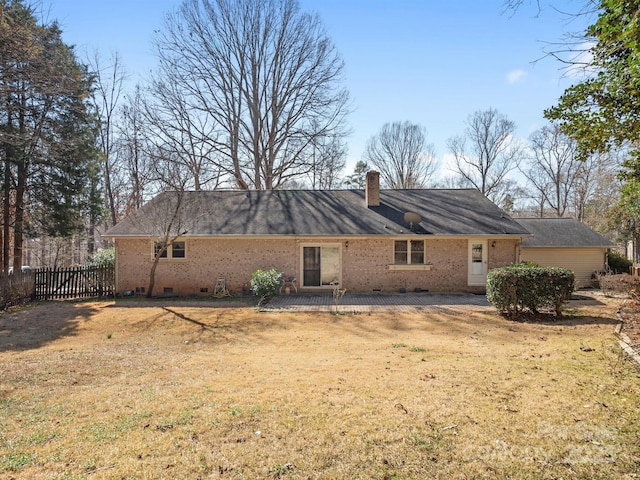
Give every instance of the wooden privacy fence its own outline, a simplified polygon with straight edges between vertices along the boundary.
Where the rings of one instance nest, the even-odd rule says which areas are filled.
[[[73,267],[53,269],[45,268],[17,272],[6,275],[0,272],[0,310],[12,305],[20,304],[32,299],[39,300],[51,300],[113,296],[115,291],[115,272],[113,267]]]
[[[44,268],[33,270],[33,281],[34,285],[33,298],[37,300],[48,300],[113,296],[115,289],[115,271],[113,267],[72,267],[55,269]]]

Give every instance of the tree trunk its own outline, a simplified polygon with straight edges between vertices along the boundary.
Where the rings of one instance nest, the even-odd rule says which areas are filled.
[[[107,199],[108,206],[110,214],[111,226],[115,226],[117,222],[117,216],[111,182],[111,171],[109,163],[109,159],[108,154],[105,159],[105,170],[104,175],[105,187]]]
[[[146,296],[147,298],[151,298],[153,296],[153,292],[155,283],[155,274],[157,266],[159,262],[159,253],[154,260],[154,262],[151,268],[148,287],[147,290]]]
[[[23,230],[24,232],[24,211],[25,207],[24,200],[27,178],[27,166],[23,158],[18,164],[17,175],[17,182],[15,200],[15,213],[14,236],[13,261],[14,272],[20,271],[22,264]]]
[[[158,264],[161,257],[163,253],[167,250],[169,245],[166,240],[163,247],[159,251],[155,252],[155,246],[153,249],[155,256],[154,261],[151,268],[148,287],[146,297],[150,299],[153,295],[153,292],[155,284],[155,275]]]
[[[95,221],[92,215],[88,229],[87,240],[87,252],[89,256],[93,255],[95,251]]]
[[[5,160],[5,167],[3,187],[3,232],[2,255],[3,271],[7,273],[10,263],[10,237],[11,215],[10,211],[11,209],[11,180],[10,153]]]

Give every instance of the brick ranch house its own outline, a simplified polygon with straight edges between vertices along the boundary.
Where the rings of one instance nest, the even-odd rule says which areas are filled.
[[[287,276],[296,277],[298,292],[314,292],[332,289],[335,282],[352,292],[413,290],[484,292],[487,270],[517,261],[522,240],[529,232],[475,189],[380,190],[378,172],[368,172],[366,189],[325,191],[301,190],[184,192],[177,209],[178,193],[162,193],[104,234],[116,246],[116,287],[118,292],[131,291],[143,292],[147,286],[156,249],[173,211],[173,228],[179,234],[160,260],[155,277],[155,294],[196,295],[211,295],[217,277],[225,277],[228,290],[240,292],[248,288],[252,272],[258,269],[274,267]]]

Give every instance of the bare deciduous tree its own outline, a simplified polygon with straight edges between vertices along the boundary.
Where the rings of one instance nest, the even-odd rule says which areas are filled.
[[[115,201],[116,195],[113,184],[116,158],[115,154],[116,142],[116,117],[118,106],[123,90],[123,84],[126,78],[126,73],[117,52],[113,54],[106,65],[97,51],[90,60],[90,66],[95,79],[95,89],[92,93],[92,98],[100,123],[100,127],[98,135],[98,147],[102,154],[102,177],[106,204],[109,214],[110,226],[115,225],[118,220],[118,214]]]
[[[542,127],[531,135],[529,139],[530,157],[525,167],[519,168],[536,194],[532,196],[539,208],[539,215],[543,216],[549,208],[556,217],[563,217],[568,209],[581,166],[576,157],[576,143],[562,133],[559,127],[555,125]]]
[[[150,270],[147,297],[152,297],[154,291],[156,272],[162,258],[175,255],[176,248],[181,240],[200,219],[203,213],[200,208],[199,202],[185,188],[189,180],[188,174],[174,159],[157,157],[158,161],[154,162],[152,183],[160,193],[142,207],[129,215],[129,221],[138,225],[141,230],[151,235],[154,241],[153,252],[153,259]],[[184,253],[184,243],[180,250]]]
[[[341,183],[340,177],[346,163],[345,160],[347,149],[345,142],[339,137],[333,137],[329,138],[321,137],[314,142],[311,154],[311,169],[307,176],[310,178],[311,188],[315,190],[326,190],[334,188]]]
[[[166,192],[160,197],[156,197],[156,202],[162,204],[156,205],[155,216],[151,215],[145,221],[153,220],[157,229],[157,237],[154,244],[154,257],[150,271],[149,282],[147,290],[147,297],[152,297],[154,291],[156,270],[161,259],[174,244],[181,235],[184,235],[189,232],[183,224],[184,220],[188,218],[183,211],[184,190],[176,190],[178,191]]]
[[[164,72],[163,79],[152,79],[149,95],[145,100],[144,113],[149,139],[164,158],[171,157],[190,175],[189,187],[196,191],[215,189],[220,184],[221,170],[215,159],[218,155],[210,139],[216,135],[212,119],[206,114],[192,107],[188,101],[189,93],[183,90],[182,79],[175,76],[175,72]]]
[[[126,103],[122,106],[119,128],[119,140],[117,145],[118,187],[114,189],[116,193],[116,207],[120,215],[126,215],[141,207],[148,198],[147,192],[150,186],[152,167],[152,162],[149,156],[147,143],[148,131],[144,114],[144,102],[141,87],[137,84],[132,94],[126,96]]]
[[[619,166],[622,162],[619,157],[625,156],[626,152],[618,151],[595,154],[582,162],[578,171],[572,196],[572,215],[578,220],[587,224],[598,231],[602,231],[607,223],[606,218],[608,212],[616,203],[620,197],[621,182],[618,176]]]
[[[297,0],[185,0],[177,12],[168,16],[165,30],[158,36],[156,44],[161,67],[155,80],[175,84],[172,88],[182,96],[185,107],[197,122],[210,146],[216,155],[210,159],[241,188],[269,189],[278,187],[292,177],[303,175],[310,170],[307,160],[314,141],[320,137],[332,138],[344,130],[344,118],[348,111],[348,93],[340,87],[343,64],[332,43],[327,37],[318,16],[301,13]]]
[[[406,121],[384,124],[379,133],[370,138],[363,155],[363,159],[378,169],[384,184],[390,188],[409,189],[425,187],[435,173],[437,166],[434,146],[426,141],[426,130],[423,126]]]
[[[534,200],[537,216],[545,216],[551,214],[558,217],[569,216],[585,222],[588,208],[590,217],[598,218],[597,209],[603,214],[612,206],[617,195],[620,182],[616,180],[617,166],[620,162],[614,153],[595,154],[584,160],[578,160],[575,141],[571,139],[556,125],[544,127],[530,135],[530,156],[526,166],[520,169],[529,182],[529,198]],[[591,207],[597,197],[600,205],[595,210]],[[605,225],[601,219],[595,221],[594,225]]]
[[[507,175],[519,165],[522,154],[522,149],[514,140],[515,124],[505,116],[494,109],[490,109],[482,111],[477,111],[468,117],[466,124],[466,130],[464,135],[451,138],[447,143],[449,148],[455,159],[456,172],[462,177],[467,185],[476,188],[489,198],[497,203],[499,199],[504,193]]]

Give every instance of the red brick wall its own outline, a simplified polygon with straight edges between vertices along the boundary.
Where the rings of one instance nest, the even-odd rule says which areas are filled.
[[[288,274],[294,275],[296,266],[295,239],[266,240],[262,239],[249,240],[239,239],[186,239],[186,258],[173,260],[161,259],[156,271],[154,293],[161,294],[165,288],[172,288],[174,294],[185,295],[199,295],[201,289],[208,288],[208,293],[212,293],[217,276],[225,277],[228,288],[235,291],[242,291],[243,286],[248,287],[252,273],[259,268],[275,268]],[[136,240],[118,239],[116,243],[117,247],[117,291],[133,290],[137,287],[147,288],[152,264],[152,240]]]
[[[411,292],[416,288],[432,291],[481,291],[483,287],[468,287],[467,282],[468,239],[425,239],[425,259],[431,266],[431,270],[407,270],[395,271],[388,266],[393,264],[393,238],[351,238],[347,240],[294,238],[260,239],[200,239],[186,238],[186,259],[161,260],[156,272],[155,294],[162,294],[165,288],[171,288],[176,295],[200,295],[203,288],[208,289],[207,295],[212,293],[216,278],[221,276],[225,277],[229,289],[238,292],[249,285],[252,272],[260,268],[274,267],[288,275],[296,276],[300,287],[301,272],[300,268],[301,244],[341,244],[342,286],[350,291],[370,291],[374,290],[393,291],[404,288]],[[152,261],[152,240],[117,239],[117,291],[121,292],[139,287],[147,288]],[[496,240],[494,248],[490,239],[488,245],[488,265],[489,269],[515,262],[516,240]]]

